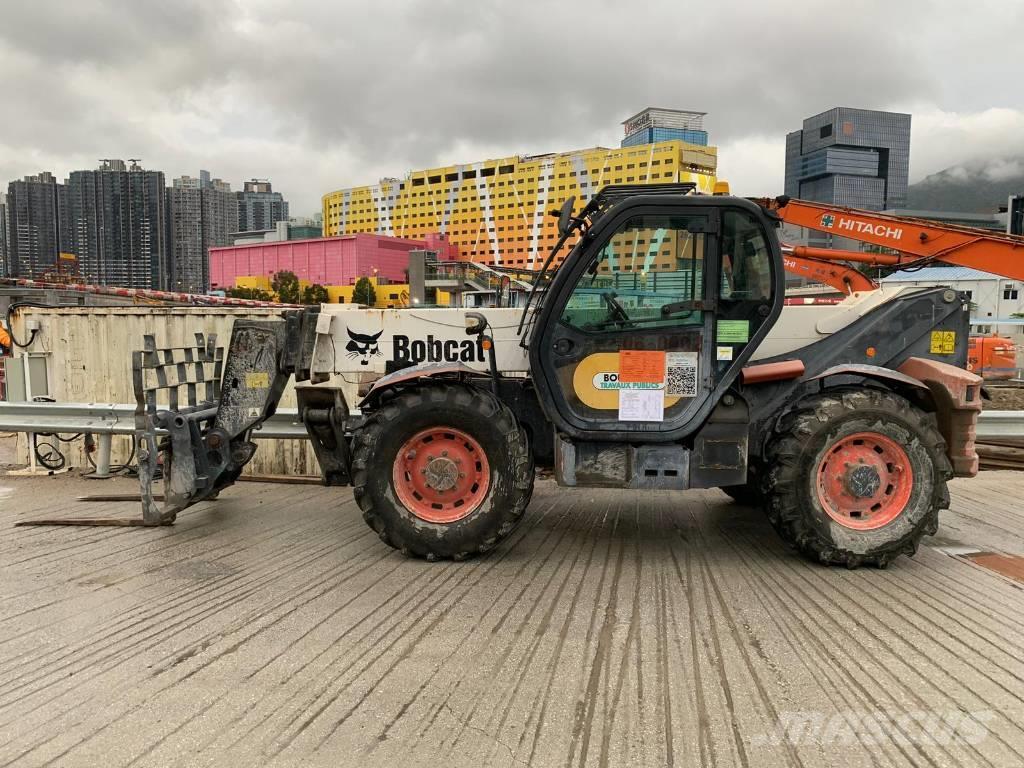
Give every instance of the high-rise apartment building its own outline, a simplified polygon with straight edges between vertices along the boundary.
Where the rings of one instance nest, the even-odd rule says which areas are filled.
[[[237,232],[244,232],[273,230],[277,222],[289,220],[289,205],[280,192],[273,192],[271,183],[265,179],[254,179],[244,182],[244,189],[236,193],[238,205]]]
[[[785,194],[803,199],[873,210],[905,207],[908,187],[911,115],[907,114],[838,107],[803,120],[802,129],[789,133],[786,138]]]
[[[170,253],[165,180],[163,172],[143,170],[138,160],[130,160],[128,166],[121,159],[102,160],[99,170],[72,171],[66,187],[71,230],[71,250],[78,257],[80,273],[84,281],[94,284],[139,288],[167,289],[170,276]]]
[[[219,179],[212,179],[207,171],[201,170],[198,178],[183,176],[174,180],[168,194],[170,233],[172,251],[170,285],[173,290],[195,293],[205,293],[210,287],[209,248],[217,246],[226,246],[232,243],[230,235],[238,224],[238,201],[229,184]]]
[[[66,215],[66,190],[49,171],[32,176],[8,184],[6,209],[7,231],[7,245],[5,259],[9,275],[35,279],[42,278],[56,269],[60,252],[68,250],[68,229]]]
[[[557,236],[555,219],[547,214],[574,194],[581,205],[605,185],[694,182],[703,193],[713,193],[717,161],[717,149],[676,140],[616,148],[598,148],[531,156],[516,156],[411,172],[405,179],[382,179],[378,184],[329,192],[322,199],[325,237],[362,232],[406,238],[421,238],[430,233],[442,233],[461,250],[462,257],[485,263],[530,269],[540,267]]]
[[[7,211],[6,207],[7,197],[5,193],[0,192],[0,277],[8,276],[7,255]]]

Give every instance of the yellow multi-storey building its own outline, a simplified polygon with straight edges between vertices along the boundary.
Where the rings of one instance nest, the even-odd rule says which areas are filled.
[[[401,237],[420,238],[429,232],[441,232],[460,248],[462,258],[488,264],[528,269],[539,268],[556,238],[556,221],[548,213],[574,194],[581,204],[609,184],[695,182],[702,193],[713,193],[717,162],[717,148],[672,140],[612,149],[600,147],[563,153],[512,157],[412,172],[404,179],[382,179],[378,184],[329,192],[322,199],[325,237],[362,232]]]

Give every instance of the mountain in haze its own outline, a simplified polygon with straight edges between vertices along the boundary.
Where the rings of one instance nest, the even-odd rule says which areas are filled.
[[[960,164],[935,173],[916,183],[909,186],[906,208],[916,210],[949,211],[987,213],[996,212],[1001,205],[1005,207],[1009,194],[1024,194],[1024,158],[998,158]]]

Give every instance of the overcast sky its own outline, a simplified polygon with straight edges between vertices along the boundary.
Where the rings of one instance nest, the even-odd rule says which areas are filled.
[[[1020,47],[1024,31],[1024,2],[998,2],[794,2],[702,0],[552,2],[463,0],[349,2],[345,0],[240,1],[146,0],[0,0],[0,181],[48,169],[64,179],[70,170],[95,167],[99,157],[138,157],[170,178],[205,168],[239,188],[243,179],[266,176],[290,200],[293,216],[314,213],[324,192],[426,167],[515,154],[619,145],[622,120],[648,105],[705,110],[712,143],[719,147],[720,173],[739,195],[764,195],[782,192],[784,136],[806,117],[836,105],[912,112],[911,182],[961,161],[991,161],[997,174],[1005,159],[1024,156],[1024,104]]]

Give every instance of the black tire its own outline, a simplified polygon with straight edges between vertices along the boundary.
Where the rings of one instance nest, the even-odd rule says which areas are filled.
[[[409,556],[457,560],[488,551],[509,534],[521,520],[532,494],[534,471],[528,438],[510,410],[490,393],[468,385],[433,383],[405,391],[373,411],[353,437],[353,493],[367,523],[385,543]],[[401,502],[394,486],[393,469],[399,450],[413,435],[432,427],[447,427],[464,432],[477,442],[488,460],[490,481],[483,501],[467,516],[450,523],[431,523],[417,516]]]
[[[923,412],[898,394],[869,389],[824,394],[806,399],[780,418],[766,452],[769,470],[765,477],[765,507],[770,521],[780,535],[806,557],[827,564],[840,564],[852,568],[862,565],[883,567],[900,554],[914,554],[922,537],[937,532],[938,511],[949,507],[947,481],[953,474],[934,415]],[[818,495],[818,464],[841,440],[856,433],[873,433],[899,444],[909,463],[913,481],[908,499],[889,522],[870,530],[857,530],[834,520],[825,510]]]

